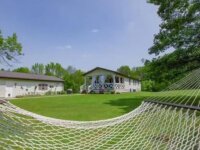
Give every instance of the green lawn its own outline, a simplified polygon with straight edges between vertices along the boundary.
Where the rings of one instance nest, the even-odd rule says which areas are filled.
[[[116,117],[124,114],[129,112],[140,105],[142,101],[145,97],[152,96],[154,93],[146,92],[141,92],[137,93],[117,94],[106,94],[98,95],[100,94],[88,95],[70,95],[58,96],[46,97],[44,96],[40,97],[24,98],[11,100],[11,103],[24,109],[41,115],[60,119],[85,121],[100,120]]]

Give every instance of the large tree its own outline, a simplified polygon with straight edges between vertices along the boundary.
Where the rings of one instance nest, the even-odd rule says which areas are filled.
[[[200,1],[198,0],[167,0],[169,1],[161,0],[149,0],[149,2],[159,6],[158,13],[158,14],[162,19],[163,22],[160,26],[160,32],[155,36],[154,45],[154,46],[150,48],[150,53],[154,53],[158,55],[159,53],[163,52],[171,47],[175,49],[188,50],[199,49],[200,45],[200,33],[199,35],[200,29],[200,12],[199,14],[200,8]]]
[[[22,55],[22,47],[20,43],[18,42],[17,35],[15,33],[11,36],[9,36],[5,38],[3,36],[0,30],[0,62],[1,64],[5,64],[5,62],[9,66],[11,61],[15,61],[17,56]]]
[[[160,32],[155,36],[154,41],[154,45],[149,49],[149,53],[152,54],[158,55],[170,49],[173,50],[173,54],[165,55],[164,59],[169,66],[178,68],[183,66],[186,67],[190,64],[190,69],[192,69],[200,66],[200,9],[200,1],[198,0],[149,0],[149,2],[159,6],[158,13],[162,20],[162,24],[160,26]],[[191,66],[191,62],[195,63]],[[157,59],[163,59],[161,57]]]
[[[160,90],[164,88],[176,80],[183,76],[183,74],[196,68],[200,67],[200,6],[200,0],[149,0],[149,2],[154,4],[158,6],[158,14],[162,20],[159,33],[155,35],[154,41],[154,45],[149,49],[149,54],[155,54],[156,57],[151,61],[146,62],[146,78],[148,78],[155,81],[155,90]],[[167,54],[162,55],[166,52]]]

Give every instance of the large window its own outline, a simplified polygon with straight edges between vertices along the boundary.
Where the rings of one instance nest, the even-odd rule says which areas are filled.
[[[39,84],[39,90],[45,91],[43,90],[48,90],[48,84]]]
[[[122,76],[120,79],[120,83],[124,83],[124,78]]]
[[[113,79],[112,75],[107,75],[105,82],[106,83],[113,83]]]
[[[120,79],[117,75],[115,78],[115,82],[118,83],[120,83]]]

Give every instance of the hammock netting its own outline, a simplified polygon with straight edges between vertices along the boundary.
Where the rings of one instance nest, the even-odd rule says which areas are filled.
[[[153,149],[162,150],[200,150],[200,69],[194,71],[181,80],[175,83],[165,90],[156,94],[156,96],[148,98],[136,109],[129,113],[119,117],[111,119],[99,121],[90,121],[86,122],[80,121],[71,121],[55,119],[42,116],[32,113],[17,107],[8,102],[0,104],[0,149],[49,149],[56,150],[54,149],[85,150],[149,150]]]

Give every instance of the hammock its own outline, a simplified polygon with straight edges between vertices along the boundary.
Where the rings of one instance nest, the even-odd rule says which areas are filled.
[[[38,115],[19,108],[8,102],[1,100],[0,103],[0,149],[49,149],[56,150],[54,149],[85,150],[155,150],[200,150],[200,69],[194,71],[181,80],[175,83],[165,90],[156,94],[156,96],[146,99],[138,108],[129,113],[119,117],[111,119],[98,121],[69,121],[50,118]]]

